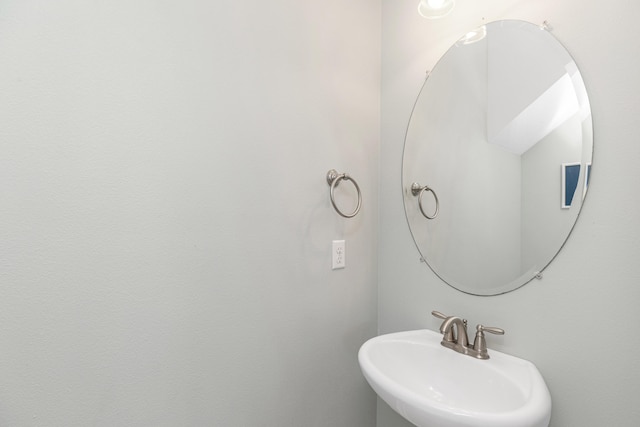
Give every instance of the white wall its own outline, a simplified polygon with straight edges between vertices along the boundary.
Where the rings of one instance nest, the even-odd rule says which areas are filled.
[[[523,265],[530,266],[539,271],[556,255],[549,249],[561,247],[567,235],[571,230],[582,206],[583,184],[574,194],[570,208],[561,208],[562,192],[561,178],[562,174],[561,164],[580,162],[582,157],[582,140],[590,138],[592,133],[582,136],[583,123],[577,115],[574,116],[537,143],[522,156],[522,192],[527,196],[522,198],[523,226],[522,230],[523,250]]]
[[[549,385],[554,404],[551,425],[555,427],[637,426],[640,422],[637,397],[640,392],[640,342],[638,330],[640,315],[637,305],[640,300],[640,228],[638,224],[640,201],[634,186],[640,181],[640,146],[637,142],[640,81],[637,74],[640,39],[636,36],[640,5],[631,1],[615,0],[606,4],[579,1],[459,0],[453,14],[440,21],[425,21],[416,12],[416,0],[383,0],[382,71],[382,118],[380,208],[379,333],[421,328],[437,329],[439,322],[428,313],[434,309],[466,317],[471,324],[479,323],[506,328],[505,337],[489,337],[489,347],[534,361]],[[547,19],[554,34],[574,56],[589,92],[595,129],[595,143],[592,179],[583,212],[571,237],[560,254],[546,271],[543,280],[531,283],[517,291],[499,297],[475,297],[460,293],[443,284],[419,259],[404,218],[400,182],[403,138],[412,105],[423,81],[425,73],[457,38],[482,22],[500,19],[523,19],[538,24]],[[381,427],[407,426],[407,422],[379,401],[377,425]]]
[[[380,49],[380,4],[375,1],[214,1],[9,1],[0,3],[0,389],[0,424],[4,426],[205,426],[372,426],[375,422],[375,396],[360,375],[356,350],[375,332],[377,261]],[[332,168],[351,173],[363,190],[363,211],[353,220],[340,219],[330,206],[325,173]],[[331,240],[347,240],[347,269],[330,270]]]

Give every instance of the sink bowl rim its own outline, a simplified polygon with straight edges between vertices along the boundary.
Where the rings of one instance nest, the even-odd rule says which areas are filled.
[[[379,335],[368,340],[362,345],[358,353],[358,358],[363,374],[376,393],[395,410],[408,419],[415,422],[410,415],[414,413],[427,414],[434,419],[453,421],[470,426],[476,425],[471,419],[482,419],[488,425],[498,427],[511,425],[519,420],[534,422],[525,425],[548,425],[551,411],[551,398],[546,383],[533,363],[528,360],[490,349],[490,360],[480,360],[457,353],[440,345],[442,335],[429,329],[420,329]],[[515,363],[527,369],[531,384],[531,389],[522,405],[510,410],[482,411],[465,408],[455,408],[426,396],[420,394],[397,382],[380,370],[370,358],[368,352],[372,346],[397,341],[427,345],[437,351],[451,352],[456,357],[469,358],[468,363],[486,364],[485,367],[499,371],[498,365],[502,363]],[[513,386],[523,389],[517,383]],[[538,423],[534,421],[539,418]]]

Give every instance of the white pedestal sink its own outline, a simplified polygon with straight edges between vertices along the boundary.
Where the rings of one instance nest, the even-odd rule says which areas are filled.
[[[406,419],[420,427],[548,427],[551,411],[551,398],[547,387],[537,368],[531,362],[489,349],[490,359],[481,360],[458,353],[440,345],[442,335],[429,330],[418,330],[383,335],[371,339],[363,344],[359,352],[359,361],[364,376],[375,391],[385,402]]]

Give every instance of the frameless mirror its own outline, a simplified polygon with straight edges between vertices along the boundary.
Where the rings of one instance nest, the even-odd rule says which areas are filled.
[[[507,20],[490,23],[466,35],[447,51],[427,78],[416,101],[407,129],[403,157],[402,179],[406,217],[414,240],[424,260],[441,279],[458,290],[477,295],[496,295],[516,289],[538,276],[562,248],[576,221],[586,193],[591,167],[593,140],[591,112],[586,90],[578,68],[567,50],[543,27],[522,21]]]

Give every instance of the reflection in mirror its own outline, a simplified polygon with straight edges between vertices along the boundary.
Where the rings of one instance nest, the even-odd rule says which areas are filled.
[[[516,289],[536,277],[558,253],[573,228],[586,193],[593,146],[591,112],[586,90],[577,66],[565,48],[544,28],[527,22],[510,20],[494,22],[466,35],[446,52],[427,79],[417,99],[407,130],[403,158],[403,187],[406,216],[415,242],[422,256],[435,273],[448,284],[464,292],[480,295],[495,295]],[[420,207],[410,188],[415,181],[437,192],[439,215],[430,221],[420,211],[435,212],[435,199],[424,197]]]

